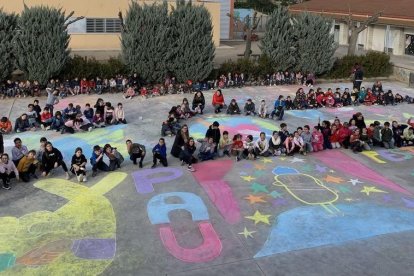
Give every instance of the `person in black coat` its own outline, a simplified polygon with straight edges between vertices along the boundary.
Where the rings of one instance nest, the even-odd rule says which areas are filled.
[[[181,152],[184,145],[188,142],[189,138],[189,132],[188,127],[187,125],[183,125],[180,130],[175,137],[175,139],[173,145],[171,149],[171,155],[177,158],[179,158]]]
[[[364,120],[364,117],[361,112],[356,112],[358,113],[354,114],[349,123],[351,124],[351,121],[354,120],[355,120],[355,125],[362,131],[363,128],[366,128],[366,124]]]
[[[70,179],[70,176],[68,172],[68,169],[63,159],[63,157],[61,153],[58,149],[53,147],[52,143],[48,142],[47,141],[45,148],[45,150],[42,157],[42,167],[43,165],[42,171],[43,171],[42,175],[44,176],[48,176],[52,170],[59,167],[60,166],[62,166],[62,168],[66,174],[66,179]]]
[[[194,96],[192,104],[192,109],[197,113],[203,114],[203,112],[205,105],[205,99],[203,94],[201,91],[197,91],[197,92]]]
[[[195,170],[192,166],[192,164],[197,162],[197,159],[192,155],[195,153],[196,149],[194,138],[190,137],[187,143],[184,145],[183,149],[180,154],[180,159],[183,163],[183,165],[186,164],[188,165],[187,168],[189,171],[194,172]]]
[[[206,133],[205,137],[207,138],[212,137],[213,139],[213,141],[216,145],[215,152],[217,152],[217,145],[219,145],[219,142],[221,137],[221,133],[219,127],[219,123],[216,121],[214,121],[212,125],[209,126],[209,128]]]

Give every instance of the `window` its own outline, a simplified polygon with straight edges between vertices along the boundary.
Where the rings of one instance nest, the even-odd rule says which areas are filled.
[[[121,27],[120,20],[116,18],[87,18],[86,21],[86,32],[89,33],[120,33],[121,31]]]
[[[414,55],[414,35],[408,34],[406,34],[405,50],[405,54],[408,55]]]

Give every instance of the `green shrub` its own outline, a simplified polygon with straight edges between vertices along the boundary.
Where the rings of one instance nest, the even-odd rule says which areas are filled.
[[[392,73],[392,69],[393,65],[390,61],[390,57],[385,53],[373,51],[370,51],[365,54],[367,55],[355,56],[345,56],[336,60],[333,67],[329,72],[322,76],[322,78],[333,78],[337,79],[342,78],[349,78],[350,76],[352,67],[357,63],[361,64],[363,68],[364,72],[364,77],[387,77]]]

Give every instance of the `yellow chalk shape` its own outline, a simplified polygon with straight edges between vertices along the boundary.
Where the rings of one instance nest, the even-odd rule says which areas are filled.
[[[0,251],[14,254],[18,259],[29,252],[41,252],[40,258],[52,255],[49,263],[45,264],[38,260],[42,265],[34,266],[28,266],[18,263],[2,273],[6,275],[94,275],[102,273],[113,260],[92,260],[82,259],[75,257],[69,247],[58,256],[54,256],[55,252],[47,252],[48,249],[58,241],[62,241],[89,238],[116,238],[116,219],[114,211],[110,202],[104,195],[118,185],[127,177],[126,173],[117,172],[109,174],[91,188],[61,179],[47,179],[36,182],[33,186],[64,198],[69,201],[54,212],[46,211],[38,211],[27,214],[19,218],[11,217],[0,217]],[[36,257],[29,260],[36,263]]]
[[[373,151],[363,151],[362,154],[368,157],[377,163],[381,164],[385,164],[388,163],[378,158],[379,154],[377,152]]]
[[[307,205],[319,205],[329,212],[334,214],[334,211],[340,211],[332,204],[337,201],[339,197],[336,191],[324,185],[323,182],[310,175],[306,174],[283,174],[281,175],[276,175],[273,185],[277,186],[282,187],[294,198],[300,202]],[[292,176],[295,177],[299,175],[311,179],[311,185],[297,186],[302,184],[300,183],[284,183],[279,179],[282,177]],[[318,193],[322,195],[328,199],[321,201],[317,201],[311,202],[303,198],[295,192],[304,190],[309,191],[309,193],[312,193],[312,198],[318,198],[317,195]],[[334,209],[333,212],[330,208]]]

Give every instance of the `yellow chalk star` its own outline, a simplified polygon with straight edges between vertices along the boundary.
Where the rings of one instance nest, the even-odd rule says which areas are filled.
[[[266,224],[270,225],[269,221],[269,217],[271,217],[271,215],[264,215],[262,214],[257,210],[254,214],[253,216],[246,216],[245,218],[252,220],[254,220],[255,224],[257,224],[261,222],[265,224]]]
[[[251,181],[257,179],[253,177],[249,175],[250,176],[241,176],[242,179],[246,181],[251,182]]]
[[[344,181],[343,179],[339,177],[335,177],[330,175],[328,175],[323,179],[327,182],[340,184],[341,183]]]
[[[388,193],[388,192],[378,189],[377,188],[373,186],[369,187],[368,186],[364,186],[364,188],[359,192],[364,193],[369,196],[371,192],[372,193]]]
[[[255,196],[250,194],[249,196],[244,198],[244,199],[248,200],[250,204],[258,203],[262,202],[266,202],[263,198],[263,196]]]
[[[264,165],[256,164],[253,166],[258,170],[265,170],[266,167]]]
[[[246,227],[244,227],[244,231],[237,234],[244,235],[244,236],[247,240],[247,237],[249,237],[253,238],[253,235],[251,235],[257,231],[248,231]]]
[[[269,163],[273,163],[273,161],[269,158],[263,158],[262,161],[264,164]]]

